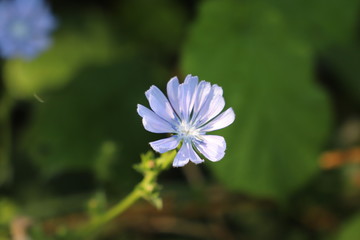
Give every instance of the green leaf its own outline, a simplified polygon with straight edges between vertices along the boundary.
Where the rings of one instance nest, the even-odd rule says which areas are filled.
[[[154,0],[150,1],[146,0],[126,0],[121,2],[119,9],[118,20],[120,22],[119,27],[126,31],[126,38],[132,38],[133,41],[139,42],[145,44],[150,49],[156,49],[157,53],[160,51],[173,53],[178,51],[179,45],[184,40],[187,19],[185,10],[180,1]]]
[[[334,239],[339,240],[351,240],[358,239],[360,235],[360,215],[357,215],[352,219],[344,224],[340,230],[338,236]]]
[[[65,23],[61,23],[59,31],[54,37],[54,41],[52,47],[32,61],[28,61],[19,59],[6,61],[4,79],[10,93],[13,97],[20,98],[32,97],[33,95],[46,90],[59,88],[63,86],[81,69],[89,65],[97,63],[103,63],[113,58],[116,51],[116,43],[113,42],[108,27],[103,19],[95,14],[81,17],[76,22],[82,23],[73,25],[73,22]]]
[[[227,128],[216,134],[224,135],[228,144],[225,159],[215,164],[209,164],[217,177],[230,189],[245,191],[250,194],[276,198],[284,198],[304,184],[318,170],[316,159],[323,144],[329,128],[330,115],[328,98],[320,88],[313,82],[313,62],[312,51],[309,45],[295,37],[287,28],[280,12],[260,2],[241,3],[240,1],[207,1],[202,4],[200,14],[191,32],[182,56],[182,69],[184,74],[190,73],[208,81],[223,86],[227,107],[233,107],[236,114],[235,122]]]
[[[309,41],[317,47],[320,48],[324,48],[336,44],[347,42],[356,36],[357,25],[358,21],[358,12],[360,1],[356,0],[341,1],[335,0],[296,0],[292,1],[284,0],[272,0],[273,5],[279,7],[286,19],[288,25]]]
[[[144,149],[148,149],[149,135],[143,128],[141,120],[136,111],[136,104],[145,99],[144,92],[158,77],[165,80],[164,71],[140,54],[132,54],[104,65],[97,65],[91,66],[78,73],[66,88],[48,95],[45,99],[45,103],[35,103],[34,111],[26,137],[23,143],[32,160],[38,167],[43,176],[50,177],[65,171],[73,171],[94,170],[101,180],[109,180],[108,174],[126,180],[115,184],[130,186],[134,183],[130,180],[138,179],[138,174],[131,167],[133,163],[137,161],[139,153]]]

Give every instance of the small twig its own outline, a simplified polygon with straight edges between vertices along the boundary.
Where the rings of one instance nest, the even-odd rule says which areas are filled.
[[[44,103],[46,102],[35,93],[33,95],[37,101],[38,100],[40,103]]]

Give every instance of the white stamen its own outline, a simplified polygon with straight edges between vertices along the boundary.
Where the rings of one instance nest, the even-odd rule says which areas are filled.
[[[190,141],[200,136],[200,133],[198,129],[186,121],[182,121],[178,127],[177,128],[177,132],[179,137],[185,141]]]

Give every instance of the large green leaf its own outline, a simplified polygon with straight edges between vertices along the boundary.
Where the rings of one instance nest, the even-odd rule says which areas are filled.
[[[4,79],[10,93],[17,98],[26,98],[42,91],[61,87],[68,82],[79,69],[90,64],[107,62],[113,57],[116,52],[116,46],[112,39],[105,21],[96,14],[80,17],[75,20],[59,24],[60,30],[54,37],[53,46],[35,59],[30,61],[19,59],[6,61]]]
[[[179,44],[183,41],[186,23],[186,12],[180,1],[156,0],[149,1],[147,0],[126,0],[120,2],[118,21],[122,24],[119,24],[119,28],[125,30],[127,35],[123,36],[132,40],[146,45],[148,50],[154,50],[155,47],[157,53],[162,52],[169,53],[177,52]]]
[[[311,48],[288,31],[281,14],[275,9],[256,1],[245,3],[229,1],[207,1],[202,4],[199,17],[192,30],[183,52],[182,67],[184,74],[190,73],[208,81],[223,86],[227,105],[233,107],[237,116],[233,125],[220,132],[225,135],[228,145],[227,155],[219,163],[211,164],[211,168],[219,179],[230,188],[245,191],[251,194],[277,198],[285,197],[307,181],[317,169],[317,157],[326,137],[329,126],[329,103],[325,93],[313,82],[313,65]]]
[[[295,0],[291,1],[285,0],[273,0],[272,3],[279,8],[285,17],[288,25],[300,34],[298,35],[305,38],[318,48],[325,48],[334,44],[345,43],[352,39],[356,34],[358,16],[358,12],[360,1],[356,0],[339,1],[337,0]]]

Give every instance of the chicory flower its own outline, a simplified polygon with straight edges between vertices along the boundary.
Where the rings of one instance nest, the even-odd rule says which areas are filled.
[[[4,58],[16,58],[31,59],[35,57],[50,46],[51,42],[50,34],[56,28],[56,22],[48,7],[43,0],[0,0],[0,56]]]
[[[225,105],[222,88],[215,84],[213,85],[205,81],[199,81],[197,76],[188,75],[183,83],[179,84],[177,77],[172,78],[167,85],[167,92],[168,98],[155,86],[151,86],[145,94],[152,110],[138,104],[137,111],[142,118],[143,125],[146,130],[155,133],[171,133],[170,137],[149,143],[156,152],[163,153],[175,149],[180,144],[182,144],[173,162],[173,167],[181,167],[185,165],[190,161],[197,164],[205,161],[198,155],[200,154],[213,162],[221,160],[224,156],[226,148],[226,144],[225,140],[222,136],[212,135],[207,135],[208,132],[224,128],[231,124],[235,120],[235,115],[232,108],[227,109],[225,112],[221,113]]]

